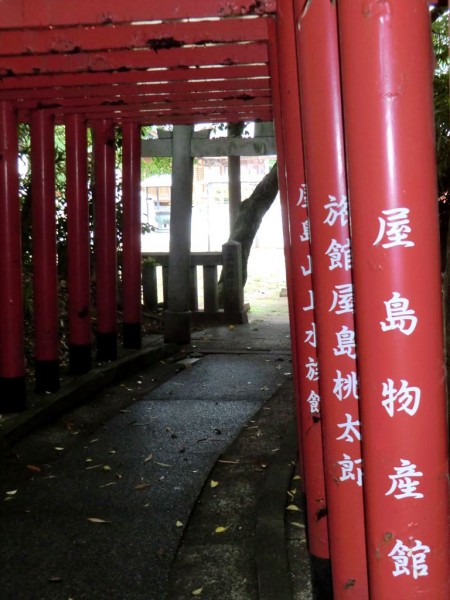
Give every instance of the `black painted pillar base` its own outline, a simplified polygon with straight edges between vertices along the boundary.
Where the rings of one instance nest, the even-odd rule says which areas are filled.
[[[26,387],[25,376],[10,378],[0,376],[0,413],[17,413],[26,409],[27,402],[26,401]]]
[[[332,578],[331,567],[331,563],[330,559],[321,558],[311,555],[311,566],[312,582],[313,596],[314,600],[333,600]]]
[[[110,333],[97,333],[97,362],[104,362],[113,361],[117,359],[117,334],[114,332]]]
[[[55,392],[60,388],[59,371],[59,360],[35,360],[35,391],[39,394],[47,392]]]
[[[141,323],[139,322],[137,323],[123,323],[123,347],[131,349],[141,349],[142,343]]]
[[[81,375],[91,370],[91,344],[86,344],[80,345],[71,344],[69,347],[69,373],[72,375]]]
[[[164,314],[164,341],[170,343],[183,344],[190,343],[191,339],[191,311],[176,311],[166,310]]]

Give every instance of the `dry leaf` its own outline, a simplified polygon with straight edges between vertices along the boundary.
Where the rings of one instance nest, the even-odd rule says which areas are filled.
[[[149,483],[142,483],[135,486],[134,489],[140,491],[148,488],[152,485]]]
[[[215,533],[223,533],[230,527],[219,526],[215,528]]]
[[[144,463],[151,461],[153,457],[153,454],[148,455],[144,460]]]
[[[18,490],[16,489],[17,490],[6,491],[6,495],[8,496],[12,496],[16,495]]]
[[[297,475],[293,477],[293,480],[301,480],[301,477],[298,475]]]
[[[42,469],[36,465],[28,464],[30,465],[26,465],[27,468],[32,471],[37,472],[41,472]]]
[[[180,521],[176,521],[176,527],[183,527],[183,523]]]
[[[300,511],[299,507],[294,504],[291,504],[286,507],[286,510],[295,511]]]
[[[192,591],[192,596],[199,596],[202,592],[203,588],[202,587],[197,589],[196,589]]]
[[[58,451],[62,451],[65,449],[62,447],[55,447],[54,449]]]
[[[219,482],[214,480],[211,480],[210,483],[211,488],[216,488],[219,484]]]
[[[112,470],[110,466],[105,464],[104,466],[103,464],[103,471],[110,471]]]
[[[99,518],[93,517],[91,518],[87,518],[87,520],[93,523],[100,524],[107,524],[112,522],[110,521]]]

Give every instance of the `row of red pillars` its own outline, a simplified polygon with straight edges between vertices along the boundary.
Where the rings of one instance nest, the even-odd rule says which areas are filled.
[[[91,369],[92,336],[91,285],[95,280],[96,358],[98,362],[114,360],[117,354],[117,254],[115,124],[110,120],[101,120],[93,126],[93,157],[94,266],[91,270],[91,242],[88,184],[88,139],[85,119],[79,114],[68,115],[65,125],[66,145],[66,191],[69,372],[75,376],[85,373]],[[59,387],[59,349],[58,278],[56,240],[54,143],[54,117],[46,111],[38,110],[31,115],[32,230],[35,385],[37,392],[55,392]],[[21,224],[19,193],[17,115],[11,102],[0,102],[0,290],[0,412],[18,412],[26,407],[26,368],[24,359]],[[122,228],[123,344],[125,348],[141,348],[140,175],[140,125],[126,122],[122,128],[123,151],[122,180],[123,219]]]
[[[319,597],[383,600],[422,598],[441,600],[448,597],[449,573],[448,496],[444,356],[432,94],[432,59],[428,2],[424,0],[398,0],[394,2],[359,2],[319,0],[294,0],[278,4],[276,28],[271,30],[272,76],[280,181],[285,220],[286,255],[295,366],[301,461],[306,501],[309,549],[313,559],[313,573],[320,579],[328,562],[331,566],[332,590]]]

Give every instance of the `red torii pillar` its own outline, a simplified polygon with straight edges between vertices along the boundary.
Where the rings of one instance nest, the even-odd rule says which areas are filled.
[[[90,307],[90,245],[87,164],[87,134],[85,121],[81,115],[73,114],[66,117],[66,187],[67,209],[68,277],[69,363],[70,374],[79,375],[91,370],[91,330]]]
[[[115,134],[114,121],[107,119],[102,119],[94,124],[93,130],[94,140],[94,158],[95,180],[94,203],[94,239],[95,261],[96,299],[97,333],[97,361],[109,361],[117,359],[117,279],[115,183]]]
[[[355,328],[354,321],[350,239],[341,100],[336,5],[328,0],[315,0],[305,9],[302,2],[296,2],[299,73],[305,159],[311,239],[313,291],[310,301],[315,310],[320,374],[319,386],[322,409],[322,427],[333,586],[333,596],[335,600],[350,598],[361,600],[369,598],[365,541],[361,444],[361,426],[358,401]]]
[[[141,294],[141,219],[140,200],[141,148],[140,125],[136,123],[124,123],[122,127],[123,139],[123,187],[122,191],[123,203],[123,271],[122,275],[123,293],[123,344],[125,348],[139,349],[141,345],[141,309],[142,305]]]
[[[56,240],[54,141],[54,117],[46,111],[34,110],[31,117],[32,217],[34,312],[35,338],[35,388],[37,393],[55,392],[59,387],[58,285]]]
[[[371,600],[410,598],[441,600],[448,598],[449,569],[447,456],[442,313],[432,90],[433,67],[428,0],[397,0],[393,2],[338,2],[351,216],[360,383],[370,595]]]
[[[308,543],[313,565],[313,575],[322,580],[329,565],[328,529],[327,508],[325,493],[322,446],[321,414],[318,381],[319,377],[316,350],[315,322],[313,311],[308,309],[312,284],[309,227],[302,143],[293,12],[292,3],[283,3],[278,6],[276,31],[269,29],[271,45],[271,74],[274,90],[275,128],[278,146],[283,143],[282,162],[279,167],[280,178],[286,177],[285,182],[281,182],[280,191],[286,191],[287,198],[284,199],[289,217],[291,287],[293,317],[291,327],[295,327],[293,339],[296,346],[293,353],[296,364],[295,373],[298,380],[296,384],[299,424],[300,450],[302,455],[308,524]]]
[[[0,412],[17,412],[26,408],[25,370],[23,333],[22,259],[21,246],[21,222],[19,198],[17,117],[12,102],[0,101],[0,291]]]

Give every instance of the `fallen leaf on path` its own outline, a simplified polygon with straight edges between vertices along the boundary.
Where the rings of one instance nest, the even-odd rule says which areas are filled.
[[[291,526],[292,525],[296,527],[304,529],[305,527],[305,525],[301,523],[297,522],[291,522]]]
[[[299,507],[294,504],[291,504],[286,507],[286,510],[295,511],[300,511]]]
[[[298,475],[297,475],[293,477],[293,480],[301,480],[301,477]]]
[[[112,470],[110,466],[105,464],[104,466],[103,464],[103,468],[102,466],[103,471],[110,471]]]
[[[173,466],[169,464],[168,464],[155,461],[155,464],[159,466],[171,468]]]
[[[152,485],[149,483],[142,483],[135,486],[134,489],[140,491],[148,488]]]
[[[211,488],[216,488],[219,484],[219,482],[214,480],[211,480],[210,483]]]
[[[65,449],[62,447],[55,447],[54,449],[57,451],[62,451]]]
[[[182,527],[184,526],[182,522],[180,521],[176,521],[176,527]]]
[[[144,460],[144,463],[151,461],[153,457],[153,454],[149,454]]]
[[[224,533],[230,527],[219,526],[215,528],[215,533],[221,534],[219,533]]]
[[[17,494],[18,490],[17,489],[15,490],[6,491],[6,495],[9,496],[13,496]]]
[[[108,524],[112,522],[110,521],[99,518],[93,517],[89,518],[86,519],[92,523],[101,524]]]
[[[203,588],[202,587],[197,589],[196,589],[192,591],[192,596],[199,596],[202,592]]]

